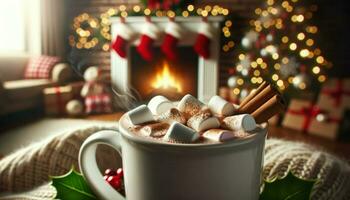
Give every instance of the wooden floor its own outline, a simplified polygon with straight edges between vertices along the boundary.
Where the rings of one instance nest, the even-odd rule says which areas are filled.
[[[334,141],[322,138],[317,137],[310,135],[297,131],[282,127],[273,126],[269,126],[269,130],[268,135],[269,138],[275,138],[284,139],[292,141],[296,141],[314,145],[329,152],[333,153],[350,161],[350,142]],[[95,120],[110,121],[118,121],[123,114],[122,111],[118,113],[101,115],[96,115],[88,116],[87,119]]]

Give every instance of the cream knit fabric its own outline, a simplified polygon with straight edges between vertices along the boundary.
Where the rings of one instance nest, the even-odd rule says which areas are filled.
[[[14,153],[0,160],[0,194],[3,192],[17,192],[31,189],[34,187],[39,186],[45,183],[49,180],[49,175],[61,175],[67,173],[73,165],[78,171],[78,155],[80,147],[85,139],[92,134],[101,130],[115,130],[118,128],[94,127],[90,128],[69,132],[63,134],[39,143],[33,144]],[[104,146],[103,148],[98,148],[97,158],[101,168],[108,168],[112,164],[118,163],[120,159],[115,151],[108,147]]]
[[[106,129],[107,128],[95,127],[87,129],[80,130],[64,134],[51,139],[47,141],[36,144],[18,151],[5,158],[0,161],[0,195],[0,199],[21,199],[25,200],[30,199],[43,200],[50,199],[55,196],[56,191],[48,183],[48,175],[60,175],[65,173],[70,169],[72,165],[78,166],[78,155],[79,149],[83,141],[90,135],[95,132]],[[273,139],[268,139],[266,143],[263,176],[266,180],[275,176],[282,177],[290,170],[300,178],[319,179],[320,181],[314,188],[312,195],[312,199],[319,200],[328,199],[326,200],[334,199],[341,200],[350,199],[350,168],[348,163],[327,153],[321,151],[311,146],[305,144]],[[119,162],[117,154],[109,149],[98,151],[98,161],[102,169],[109,167],[110,163],[114,163]],[[30,189],[30,191],[6,196],[6,192],[18,192]],[[115,160],[111,162],[111,154]]]

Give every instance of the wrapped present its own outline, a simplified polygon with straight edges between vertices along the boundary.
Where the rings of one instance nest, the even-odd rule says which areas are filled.
[[[333,140],[336,140],[339,136],[339,129],[341,121],[341,117],[336,117],[330,113],[329,112],[320,110],[320,111],[315,117],[311,119],[310,125],[308,129],[309,134],[318,136]]]
[[[317,104],[321,109],[329,110],[330,111],[336,108],[340,110],[342,110],[346,108],[350,108],[350,79],[329,79],[324,85],[319,95],[318,101]]]
[[[286,113],[282,125],[286,127],[290,128],[314,135],[325,137],[331,139],[336,139],[338,134],[338,129],[340,124],[341,118],[341,112],[337,111],[331,113],[326,110],[322,109],[310,101],[302,100],[292,100]]]
[[[108,113],[112,111],[112,105],[111,98],[109,94],[101,94],[97,95],[92,95],[85,97],[85,102],[86,112],[87,114],[96,113]]]
[[[49,115],[58,115],[65,114],[66,112],[66,106],[67,102],[73,99],[72,87],[70,86],[63,86],[61,87],[55,87],[47,88],[43,90],[44,98],[45,112]]]

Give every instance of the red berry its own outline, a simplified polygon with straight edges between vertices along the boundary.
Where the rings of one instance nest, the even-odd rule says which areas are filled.
[[[104,178],[107,182],[107,179],[111,176],[105,175]]]
[[[123,177],[123,169],[122,168],[118,168],[116,172],[117,176],[121,178]]]
[[[111,184],[112,181],[115,176],[108,176],[106,180],[107,182]]]
[[[105,171],[105,175],[111,176],[116,175],[116,172],[114,170],[110,169],[106,169]]]
[[[122,183],[119,177],[115,176],[111,176],[113,177],[110,179],[108,179],[110,184],[113,188],[117,190],[121,189]]]

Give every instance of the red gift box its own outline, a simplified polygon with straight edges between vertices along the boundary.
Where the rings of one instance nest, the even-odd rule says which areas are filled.
[[[333,139],[337,138],[338,133],[338,129],[340,122],[341,116],[341,112],[337,112],[331,113],[325,110],[314,104],[310,101],[302,100],[297,100],[292,100],[286,113],[282,125],[286,127],[309,133],[313,135],[317,135],[323,137]]]
[[[70,86],[63,86],[59,87],[54,87],[43,89],[45,110],[48,115],[59,115],[66,114],[66,106],[67,102],[73,99],[72,87]]]
[[[325,109],[326,110],[331,111],[335,108],[340,110],[344,110],[346,108],[350,108],[350,79],[330,79],[323,86],[319,96],[317,104],[321,109]]]

